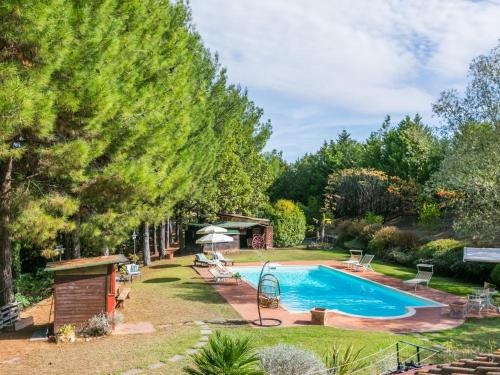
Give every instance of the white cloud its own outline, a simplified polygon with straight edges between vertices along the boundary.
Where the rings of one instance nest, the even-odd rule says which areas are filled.
[[[428,115],[438,92],[450,86],[463,86],[469,62],[473,57],[486,52],[494,46],[500,36],[500,1],[432,0],[317,0],[308,2],[300,0],[191,0],[194,21],[207,45],[214,51],[218,51],[223,65],[227,66],[230,78],[252,89],[272,92],[304,102],[304,109],[296,108],[299,117],[318,108],[333,107],[358,115],[381,116],[387,113],[399,114],[420,112]],[[273,112],[272,103],[260,103],[268,113]]]

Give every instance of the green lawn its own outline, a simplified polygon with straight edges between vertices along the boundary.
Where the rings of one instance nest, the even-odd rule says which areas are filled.
[[[170,261],[154,262],[150,268],[143,268],[143,279],[132,283],[131,299],[127,300],[123,312],[126,322],[150,322],[157,328],[154,334],[117,336],[69,345],[59,345],[43,343],[26,343],[26,352],[16,355],[21,359],[8,366],[5,371],[12,373],[67,373],[71,367],[87,368],[88,372],[103,373],[120,372],[135,368],[144,368],[159,361],[167,361],[167,365],[159,372],[179,373],[188,360],[172,363],[166,360],[174,355],[182,353],[199,339],[199,330],[192,324],[184,324],[189,321],[218,318],[235,318],[239,315],[215,290],[211,285],[207,284],[189,267],[194,256],[183,256]],[[402,335],[383,332],[366,332],[314,326],[261,329],[240,326],[233,328],[215,326],[213,327],[234,336],[250,336],[253,343],[258,347],[268,346],[278,343],[287,343],[314,351],[320,355],[334,342],[351,343],[358,348],[363,348],[363,356],[382,349],[399,340],[430,346],[438,344],[453,348],[489,350],[494,343],[500,343],[500,319],[481,319],[470,321],[458,328],[442,332],[415,335],[411,334]],[[345,259],[346,255],[342,250],[320,251],[297,249],[286,249],[261,252],[248,251],[230,255],[238,261],[269,261]],[[438,279],[434,286],[444,290],[465,293],[472,285],[458,283],[450,279]],[[413,270],[377,263],[375,270],[396,277],[405,278],[413,274]]]
[[[339,248],[335,248],[330,250],[308,250],[296,248],[288,248],[286,249],[279,249],[263,251],[259,252],[250,250],[241,252],[233,257],[237,261],[243,262],[262,261],[268,260],[275,261],[298,260],[346,260],[349,256],[347,251]],[[436,289],[459,295],[465,295],[473,293],[474,289],[480,287],[480,285],[459,281],[448,277],[434,276],[431,282],[430,286]],[[409,279],[415,275],[416,269],[399,265],[391,264],[381,261],[375,259],[373,263],[374,270],[388,276],[394,277],[400,279]]]

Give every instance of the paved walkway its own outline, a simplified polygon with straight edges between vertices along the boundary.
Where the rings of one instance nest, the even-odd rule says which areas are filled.
[[[416,313],[410,317],[395,319],[379,319],[361,318],[349,316],[335,312],[329,312],[327,316],[327,325],[339,328],[399,332],[421,332],[441,330],[455,327],[463,324],[464,319],[450,318],[448,307],[428,307],[416,309]],[[212,283],[214,288],[236,309],[243,319],[252,321],[258,318],[258,313],[256,305],[256,290],[248,284],[242,281],[238,286],[235,281],[229,280],[224,283],[215,284],[207,268],[193,267],[207,282]],[[383,284],[443,303],[447,305],[453,301],[464,299],[461,297],[430,288],[419,287],[417,292],[405,285],[400,280],[371,271],[361,272],[348,271],[342,263],[333,261],[281,261],[276,263],[287,265],[324,265],[343,270]],[[310,313],[291,313],[281,307],[277,309],[261,309],[263,316],[269,318],[276,318],[282,320],[282,326],[311,325]],[[250,263],[238,263],[239,266],[263,265],[257,261]]]
[[[184,353],[177,354],[167,360],[170,362],[177,362],[185,360],[189,356],[195,354],[204,346],[209,342],[209,337],[212,333],[211,329],[205,321],[194,321],[194,324],[196,324],[200,330],[200,334],[201,336],[198,342],[194,344],[191,348],[187,349]],[[158,363],[153,363],[146,367],[148,369],[133,368],[121,373],[121,375],[134,375],[146,373],[150,370],[155,370],[163,367],[167,364],[164,362],[156,362]]]

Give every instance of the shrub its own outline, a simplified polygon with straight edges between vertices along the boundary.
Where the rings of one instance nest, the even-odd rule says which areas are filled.
[[[438,203],[434,202],[430,202],[428,203],[423,203],[419,211],[419,222],[426,227],[431,228],[435,228],[439,223],[440,217],[441,219],[441,214]]]
[[[418,262],[427,262],[433,264],[436,272],[440,274],[454,276],[466,280],[484,281],[491,270],[491,266],[479,263],[463,262],[463,251],[464,243],[453,239],[441,239],[427,243],[420,247],[416,253]]]
[[[56,333],[56,341],[59,343],[70,342],[74,342],[75,340],[75,330],[73,325],[69,324],[65,324],[58,329]]]
[[[497,286],[499,289],[500,287],[500,264],[497,264],[493,269],[490,274],[490,278],[491,282]]]
[[[359,370],[365,366],[365,364],[358,360],[360,356],[362,349],[354,350],[353,344],[349,344],[346,348],[338,344],[334,344],[325,354],[324,359],[325,364],[328,369],[332,369],[328,373],[333,375],[347,375],[355,372]]]
[[[106,314],[103,313],[96,315],[89,319],[85,327],[81,330],[82,335],[87,336],[100,336],[107,335],[111,334],[112,327]]]
[[[50,295],[52,291],[53,275],[50,273],[41,271],[33,275],[28,273],[19,275],[14,281],[14,287],[16,291],[15,298],[16,296],[16,301],[20,303],[22,308],[25,308],[44,299]]]
[[[128,255],[128,258],[131,263],[137,263],[139,260],[140,259],[139,256],[133,253],[132,253]]]
[[[275,245],[280,247],[293,246],[301,243],[304,239],[305,235],[306,223],[305,216],[301,209],[291,201],[287,200],[278,200],[274,206],[270,214],[274,232],[274,241]]]
[[[365,243],[369,243],[373,238],[376,232],[383,228],[381,224],[373,223],[375,224],[369,224],[364,226],[360,234],[359,235],[359,239]]]
[[[351,240],[359,236],[363,228],[363,224],[357,221],[353,220],[344,220],[340,221],[336,228],[336,231],[338,235],[337,241],[341,245],[346,241]]]
[[[388,253],[386,257],[387,257],[387,259],[396,263],[404,265],[412,265],[414,262],[415,258],[415,254],[412,252],[404,252],[396,250],[393,250]]]
[[[363,217],[362,222],[362,223],[366,225],[371,224],[377,224],[382,225],[384,221],[384,217],[381,215],[377,215],[371,212],[369,212]]]
[[[223,336],[218,330],[209,340],[208,345],[202,348],[200,352],[192,356],[193,362],[193,366],[183,368],[187,374],[194,375],[221,374],[234,375],[261,375],[265,374],[258,368],[259,357],[252,347],[248,338],[233,338],[224,334]]]
[[[326,369],[320,360],[312,353],[287,344],[279,344],[274,346],[262,349],[259,353],[262,368],[267,374],[278,375],[300,375],[310,373],[315,373],[326,370]]]
[[[390,250],[413,250],[419,245],[419,238],[414,232],[401,230],[393,226],[383,227],[383,228],[376,232],[368,246],[377,256],[386,257]]]
[[[349,241],[344,242],[344,244],[343,246],[347,249],[365,249],[366,247],[366,243],[362,241],[361,241],[358,237],[354,239]]]

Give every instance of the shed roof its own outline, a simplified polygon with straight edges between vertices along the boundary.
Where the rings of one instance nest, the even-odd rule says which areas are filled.
[[[269,219],[253,217],[238,214],[224,213],[222,212],[217,215],[223,220],[226,219],[235,220],[247,222],[256,222],[262,224],[268,225],[271,221]]]
[[[211,225],[218,226],[229,230],[230,229],[242,229],[249,228],[255,226],[265,226],[264,224],[256,222],[248,222],[228,221],[221,221],[223,222],[218,222],[211,224],[204,224],[192,223],[188,224],[189,226],[197,228],[202,228],[206,226]]]
[[[128,262],[127,258],[122,254],[116,254],[118,255],[102,256],[100,257],[84,258],[68,260],[57,262],[52,262],[47,264],[45,271],[53,272],[56,271],[66,270],[82,268],[91,267],[103,265]]]

